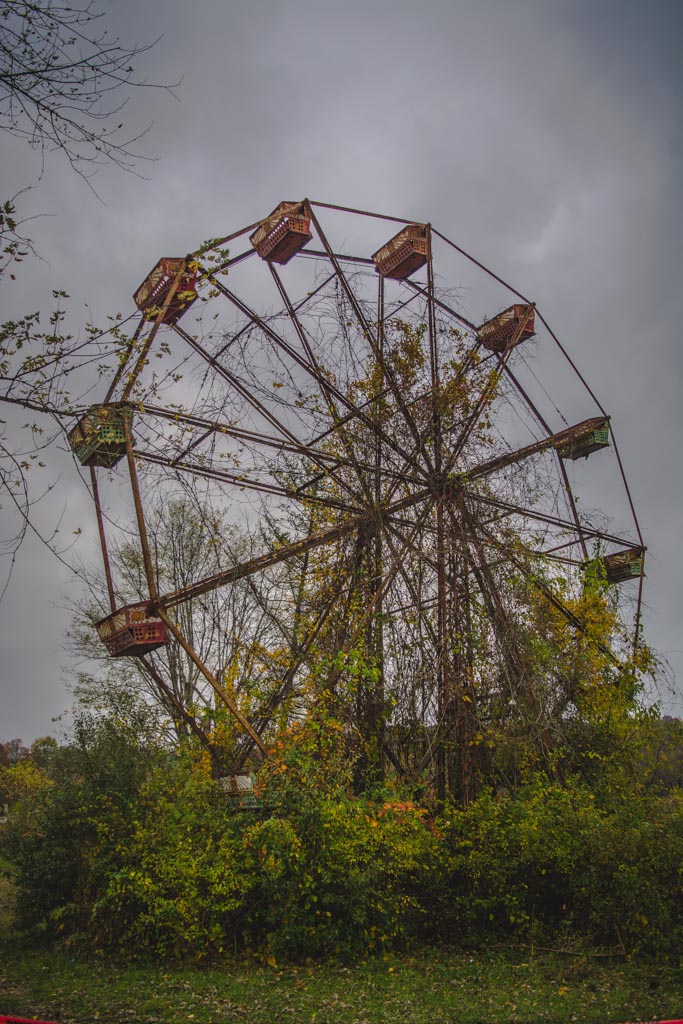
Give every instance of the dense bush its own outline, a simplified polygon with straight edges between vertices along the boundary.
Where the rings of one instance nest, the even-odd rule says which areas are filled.
[[[135,822],[142,782],[161,752],[145,733],[145,725],[140,720],[82,714],[75,723],[72,743],[63,747],[44,743],[38,746],[34,759],[3,770],[11,800],[10,819],[1,836],[5,855],[14,862],[18,887],[17,913],[22,926],[66,933],[88,927],[93,902],[106,884],[109,874],[124,852]]]
[[[675,952],[683,941],[683,793],[605,769],[600,787],[569,777],[560,782],[534,777],[514,792],[483,793],[466,808],[447,808],[435,823],[426,810],[388,790],[360,798],[347,796],[348,777],[335,745],[335,730],[309,729],[277,748],[259,779],[260,808],[246,810],[234,805],[213,780],[207,759],[191,751],[172,755],[119,720],[81,722],[74,745],[53,751],[41,770],[24,764],[4,769],[16,788],[3,845],[17,872],[20,924],[64,936],[83,936],[96,948],[129,955],[150,953],[177,958],[216,956],[251,951],[269,960],[358,956],[419,938],[470,944],[511,938],[522,943],[579,936],[612,947],[623,943],[629,951]]]
[[[332,795],[273,778],[261,793],[262,809],[241,810],[231,805],[211,779],[205,764],[178,762],[175,773],[155,773],[142,796],[140,821],[117,870],[113,871],[93,908],[92,926],[100,944],[126,950],[150,949],[175,956],[201,956],[249,949],[271,959],[355,955],[389,946],[412,935],[427,918],[425,906],[443,874],[442,841],[431,827],[425,811],[406,801],[350,799],[342,792]]]
[[[605,945],[626,944],[629,950],[676,950],[683,939],[683,795],[680,791],[656,798],[648,793],[612,794],[607,806],[583,785],[565,781],[564,785],[538,780],[505,797],[482,796],[465,811],[453,809],[441,825],[446,833],[453,869],[448,886],[453,898],[451,926],[484,939],[493,932],[531,938],[579,935]]]

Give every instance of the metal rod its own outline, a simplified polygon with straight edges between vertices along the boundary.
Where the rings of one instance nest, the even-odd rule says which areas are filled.
[[[526,304],[531,305],[530,300],[524,296],[483,264],[477,260],[471,255],[436,229],[434,229],[433,233],[472,263],[478,267],[508,290]]]
[[[305,331],[294,309],[281,279],[272,264],[269,264],[271,273],[285,305],[310,365],[315,369],[318,382],[330,416],[336,424],[340,418],[334,400],[337,396],[321,369],[318,363]],[[371,500],[371,495],[365,479],[356,459],[353,447],[349,440],[346,430],[340,427],[339,434],[343,449],[346,454],[346,460],[354,470],[359,484],[367,499]],[[344,402],[345,406],[353,408],[354,414],[363,415],[352,402]]]
[[[261,402],[256,398],[243,382],[228,370],[206,351],[200,343],[176,324],[174,329],[209,365],[213,366],[220,375],[234,387],[237,392],[273,426],[278,430],[290,441],[299,446],[302,444],[290,430]],[[341,478],[335,477],[340,486],[358,500],[358,494]],[[314,455],[310,455],[312,460],[325,470],[324,462]]]
[[[178,715],[186,723],[202,745],[211,753],[215,753],[212,743],[198,724],[195,718],[190,714],[176,695],[144,655],[136,655],[143,669],[173,707]]]
[[[275,331],[240,299],[225,286],[212,278],[212,283],[246,316],[258,327],[279,347],[289,355],[291,359],[313,378],[320,387],[342,404],[364,423],[372,427],[372,422],[356,405],[324,376],[315,361],[311,364],[292,348],[286,340]],[[412,460],[393,438],[388,436],[384,439],[408,462]]]
[[[91,484],[95,503],[100,543],[102,554],[109,598],[112,613],[116,611],[116,599],[105,533],[104,522],[99,495],[99,491],[95,467],[91,465],[90,470]]]
[[[189,255],[189,259],[197,259],[204,255],[206,252],[221,248],[227,243],[237,238],[258,227],[263,222],[259,220],[226,236],[223,238],[210,240],[202,246]]]
[[[196,666],[209,683],[218,697],[230,711],[242,728],[259,748],[263,754],[267,756],[268,750],[261,738],[254,730],[249,722],[206,666],[197,653],[183,635],[178,627],[169,616],[165,607],[159,604],[156,608],[156,612]]]
[[[167,607],[172,607],[228,583],[234,582],[295,556],[353,533],[365,522],[371,522],[376,515],[385,515],[411,507],[433,496],[431,488],[426,488],[398,500],[389,506],[340,522],[335,526],[308,536],[222,571],[196,583],[161,596],[158,602]]]
[[[150,600],[154,601],[157,596],[157,589],[150,551],[135,461],[135,456],[133,450],[130,417],[124,417],[124,431],[126,454],[129,472],[140,541]]]
[[[472,468],[457,476],[464,481],[470,481],[484,476],[551,448],[561,447],[563,443],[569,443],[575,435],[593,429],[598,429],[600,424],[604,423],[604,417],[585,420],[571,427],[558,432],[522,448],[495,458]]]
[[[183,276],[186,272],[187,260],[185,259],[181,264],[176,275],[173,280],[156,317],[152,328],[143,345],[137,360],[122,394],[122,400],[127,401],[134,385],[145,364],[150,350],[159,328],[164,321],[167,311],[177,291]]]
[[[456,311],[442,300],[433,297],[432,300],[435,306],[441,309],[455,319],[462,325],[468,328],[472,333],[477,334],[477,326],[471,322],[461,314]],[[415,291],[416,295],[420,295],[424,297],[428,297],[428,291],[421,287],[415,282],[407,278],[404,283]]]
[[[444,510],[444,493],[442,492],[436,504],[436,550],[437,572],[437,633],[438,637],[436,666],[438,682],[438,712],[441,719],[448,718],[452,706],[450,650],[448,622],[448,602],[446,580],[446,548]],[[431,411],[434,458],[434,468],[437,479],[441,480],[443,465],[441,401],[438,352],[434,299],[434,287],[431,224],[426,226],[427,253],[427,303],[431,388]],[[447,791],[449,770],[445,749],[441,743],[437,753],[437,795],[440,800],[444,799]]]
[[[131,338],[124,356],[119,365],[104,399],[104,404],[109,403],[114,392],[125,370],[131,355],[134,350],[143,327],[146,322],[144,316],[141,316],[132,338]]]
[[[549,334],[577,376],[589,395],[603,415],[608,416],[602,405],[573,360],[541,313],[539,312],[539,318],[546,328]],[[631,493],[625,474],[621,457],[614,432],[612,429],[612,443],[623,483],[641,546],[645,545]]]
[[[641,571],[639,581],[635,620],[633,647],[633,658],[636,659],[640,643],[641,618],[642,608],[644,580],[645,550],[643,547],[641,558]]]
[[[529,316],[534,310],[534,304],[530,303],[520,317],[519,323],[505,351],[500,357],[497,372],[492,374],[480,396],[472,412],[466,421],[464,429],[458,438],[446,469],[448,473],[456,461],[483,411],[489,406],[494,399],[502,373],[511,354],[522,335]]]
[[[482,503],[516,514],[574,532],[576,528],[574,523],[549,514],[519,506],[468,490],[466,491],[467,497]],[[633,548],[639,548],[640,545],[624,538],[609,534],[604,531],[587,526],[583,523],[582,528],[585,534],[593,539],[603,540],[608,542]]]
[[[357,460],[353,463],[348,459],[301,442],[291,442],[266,434],[235,427],[230,425],[208,420],[186,413],[178,413],[148,404],[141,405],[135,404],[134,408],[138,414],[147,414],[176,423],[184,423],[206,429],[203,439],[213,433],[248,443],[273,448],[279,451],[290,452],[314,459],[318,462],[328,462],[334,467],[341,465],[358,466],[368,470],[373,469],[370,465]],[[402,471],[387,468],[383,470],[387,477],[398,478],[421,485],[423,481]],[[201,441],[197,441],[185,448],[176,458],[180,460]],[[325,473],[299,486],[298,491],[328,475]],[[352,417],[344,417],[347,421]],[[173,465],[174,459],[169,464]]]
[[[255,480],[243,475],[238,476],[227,471],[196,463],[183,462],[136,448],[134,453],[137,458],[152,464],[167,466],[178,471],[187,473],[232,484],[240,488],[295,499],[306,504],[313,503],[351,513],[360,513],[360,507],[347,504],[340,501],[315,494],[301,492],[297,489],[283,487],[267,481]]]
[[[341,212],[345,212],[376,219],[408,225],[415,224],[421,224],[421,222],[377,213],[349,207],[326,203],[319,201],[305,199],[304,202],[308,203],[312,207],[329,209]]]
[[[340,261],[363,265],[375,266],[374,261],[369,258],[336,253],[336,258]],[[328,252],[307,248],[299,254],[300,256],[318,258],[328,260]]]
[[[352,307],[366,339],[375,357],[378,361],[384,377],[388,382],[397,404],[412,435],[417,446],[421,451],[426,464],[429,476],[433,473],[433,466],[422,437],[419,432],[394,376],[392,369],[378,350],[376,337],[361,308],[332,249],[329,244],[321,226],[311,210],[311,218],[330,260],[336,272],[341,285]],[[419,470],[419,464],[415,462],[415,468]],[[389,443],[394,447],[394,443],[390,439]]]
[[[563,601],[518,558],[507,549],[487,530],[483,530],[490,544],[505,553],[507,559],[512,562],[536,589],[545,596],[550,603],[574,626],[582,633],[587,634],[587,627],[578,616],[565,605]],[[615,665],[620,666],[619,660],[605,643],[597,640],[596,645]]]
[[[585,559],[589,557],[588,550],[569,477],[565,463],[558,451],[557,459],[570,512],[576,524]],[[537,421],[548,434],[550,429],[548,424],[508,365],[506,364],[504,369],[508,377]]]

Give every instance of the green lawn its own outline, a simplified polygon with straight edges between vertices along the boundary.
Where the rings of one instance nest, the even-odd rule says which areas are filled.
[[[117,965],[103,961],[87,962],[69,959],[68,955],[42,952],[19,953],[10,949],[5,951],[0,966],[0,1012],[26,1016],[39,1015],[64,1024],[88,1024],[100,1020],[113,1024],[157,1022],[184,1024],[311,1022],[318,1024],[434,1024],[438,1022],[458,1024],[535,1024],[572,1022],[610,1024],[675,1016],[683,1013],[683,972],[650,964],[628,963],[589,956],[536,955],[533,959],[509,953],[468,953],[448,951],[426,951],[408,956],[388,956],[352,966],[327,965],[283,968],[241,963],[209,968]]]

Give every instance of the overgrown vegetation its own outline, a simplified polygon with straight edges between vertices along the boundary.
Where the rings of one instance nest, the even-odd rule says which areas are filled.
[[[466,807],[451,805],[428,809],[390,786],[359,796],[349,795],[353,766],[346,761],[343,729],[321,709],[317,718],[283,736],[257,781],[258,807],[242,808],[212,778],[210,755],[190,745],[172,752],[149,729],[133,702],[113,715],[81,714],[70,745],[39,744],[30,756],[2,769],[0,783],[12,809],[1,842],[17,888],[17,926],[26,932],[130,959],[153,954],[173,960],[205,960],[253,954],[267,964],[325,959],[350,960],[426,942],[476,947],[497,943],[561,946],[588,942],[621,954],[652,953],[677,957],[683,941],[683,797],[674,758],[666,771],[653,771],[652,754],[663,743],[680,752],[681,726],[646,713],[622,723],[620,750],[593,756],[592,776],[562,772],[562,780],[532,770],[515,791],[485,789]]]

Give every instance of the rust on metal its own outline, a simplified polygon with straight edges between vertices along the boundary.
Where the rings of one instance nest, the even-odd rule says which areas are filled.
[[[157,609],[159,615],[172,634],[210,684],[216,694],[227,707],[243,729],[258,747],[262,754],[266,755],[268,751],[263,741],[229,695],[212,674],[192,646],[169,616],[167,609],[160,604]]]
[[[283,265],[289,262],[307,243],[312,237],[310,222],[305,203],[283,201],[266,217],[250,237],[251,244],[263,260]]]
[[[95,466],[90,466],[91,483],[95,505],[99,536],[104,566],[111,611],[113,614],[116,610],[116,600],[115,591],[111,569],[104,525],[104,517],[102,512]]]
[[[183,271],[175,293],[163,313],[162,323],[173,324],[184,314],[197,297],[196,283],[198,271],[185,266],[185,258],[162,257],[135,292],[134,299],[137,307],[143,314],[146,319],[155,320],[179,272]]]
[[[401,230],[374,254],[372,258],[378,273],[385,277],[397,280],[404,280],[427,264],[429,256],[429,241],[427,225],[411,224]]]
[[[555,572],[577,574],[589,559],[586,542],[595,539],[605,582],[643,581],[643,551],[578,514],[568,476],[570,462],[610,444],[610,419],[598,403],[594,418],[571,426],[560,410],[556,434],[512,370],[518,345],[535,334],[535,306],[515,290],[491,309],[515,302],[491,319],[466,319],[441,290],[431,262],[434,236],[437,255],[445,243],[509,290],[502,280],[428,225],[306,200],[280,203],[265,219],[205,246],[183,259],[164,258],[135,293],[142,320],[121,358],[104,404],[90,408],[72,431],[72,448],[90,468],[106,570],[104,523],[93,467],[114,465],[126,453],[149,597],[116,609],[114,582],[107,573],[111,612],[97,627],[111,657],[137,656],[174,640],[203,677],[198,685],[228,707],[243,733],[227,763],[164,677],[168,666],[145,666],[170,711],[216,756],[214,776],[236,800],[249,751],[267,755],[271,737],[290,713],[299,714],[299,689],[315,646],[329,644],[339,658],[325,686],[334,688],[361,637],[378,678],[361,682],[348,711],[348,724],[377,755],[378,771],[389,761],[398,774],[413,780],[428,766],[429,784],[440,797],[458,790],[465,801],[476,792],[478,709],[475,616],[483,616],[486,639],[499,660],[501,693],[509,691],[532,725],[542,753],[551,749],[528,653],[515,636],[518,615],[505,578],[510,567],[579,630],[585,627],[555,585]],[[141,460],[194,481],[209,480],[267,500],[266,506],[301,503],[297,529],[280,534],[267,550],[226,548],[226,557],[192,574],[160,597],[146,525]],[[248,712],[194,647],[191,634],[171,610],[240,580],[292,655],[283,669],[247,630],[237,642],[262,664],[267,687],[249,693]],[[161,327],[168,325],[184,344],[183,360],[201,361],[202,382],[189,407],[154,407],[160,374],[152,376],[148,356]],[[417,742],[404,720],[406,743],[397,743],[384,710],[389,700],[415,697],[403,691],[401,615],[414,644],[416,675],[425,684],[411,714],[422,733]],[[323,213],[329,209],[388,221],[385,244],[370,257],[371,247],[331,246]],[[280,299],[264,314],[216,275],[258,255],[249,270],[271,277]],[[198,336],[181,316],[197,296],[197,285],[209,285],[219,307],[229,302],[231,319]],[[96,421],[114,394],[125,409],[134,410],[138,446],[133,447],[130,417],[121,419],[121,436],[104,441]],[[488,425],[500,396],[514,405],[530,434],[507,438]],[[544,454],[543,470],[557,487],[540,495],[525,486],[524,460]],[[270,601],[279,579],[291,578],[296,596],[291,621]],[[298,294],[289,293],[284,266],[306,247],[295,278]],[[230,259],[222,244],[246,234],[252,246]],[[552,585],[534,572],[537,559],[553,559]],[[309,593],[306,585],[312,571],[330,578]],[[208,249],[218,251],[205,268],[199,258]],[[562,485],[570,515],[561,507]]]
[[[556,440],[554,446],[561,458],[573,460],[586,457],[594,452],[609,446],[609,419],[601,418],[594,418],[567,430]]]
[[[529,306],[521,304],[514,304],[480,325],[477,330],[477,336],[486,350],[500,353],[532,337],[535,333],[534,318],[534,307],[529,312]]]
[[[640,579],[643,574],[643,558],[645,550],[643,547],[634,547],[603,556],[600,560],[604,569],[606,579],[609,584],[618,584],[636,579]]]
[[[132,440],[132,432],[127,424],[125,436],[126,455],[136,516],[146,578],[147,580],[149,597],[153,600],[157,597],[157,589],[150,549],[138,479]]]
[[[130,408],[119,403],[92,406],[68,434],[69,445],[82,465],[90,467],[113,468],[125,454],[126,422],[130,420],[132,415]]]
[[[152,612],[148,601],[143,601],[121,607],[95,624],[99,637],[111,657],[133,656],[145,654],[169,643],[166,627],[160,617]]]

